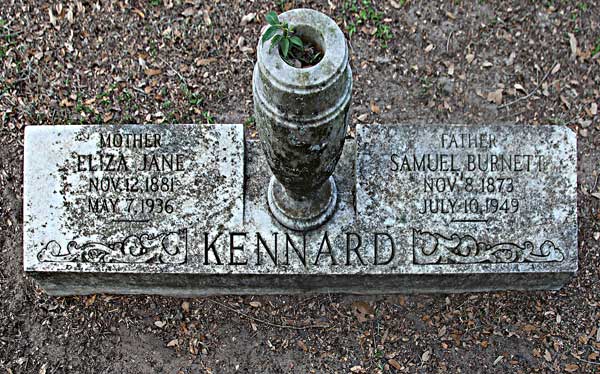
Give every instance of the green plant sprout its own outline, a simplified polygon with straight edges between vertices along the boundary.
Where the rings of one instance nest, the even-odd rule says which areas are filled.
[[[294,29],[289,23],[280,21],[276,12],[270,11],[265,17],[268,24],[270,25],[263,35],[261,41],[263,43],[271,39],[270,52],[273,47],[277,46],[285,62],[292,66],[300,67],[313,65],[320,60],[322,53],[318,51],[312,46],[307,46],[300,37],[294,34]],[[295,60],[299,64],[294,64]]]
[[[293,28],[287,22],[281,23],[277,15],[273,10],[266,15],[266,21],[271,26],[267,29],[262,38],[262,44],[271,38],[271,49],[277,44],[284,58],[288,58],[290,51],[290,47],[296,47],[302,50],[304,49],[304,44],[301,38],[293,34]],[[277,34],[280,30],[283,34]]]
[[[358,30],[360,26],[367,25],[374,26],[376,30],[375,35],[380,42],[382,48],[388,48],[388,41],[393,40],[393,34],[391,28],[383,22],[384,14],[375,8],[375,2],[370,0],[345,0],[342,5],[343,16],[345,21],[348,37],[351,38]],[[406,0],[400,0],[399,2],[400,8],[406,4]]]

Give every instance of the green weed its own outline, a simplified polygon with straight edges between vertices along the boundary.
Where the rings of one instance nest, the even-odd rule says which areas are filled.
[[[374,4],[374,1],[368,0],[345,0],[342,6],[342,10],[346,26],[346,31],[349,38],[362,26],[373,27],[376,29],[375,36],[380,41],[380,45],[383,49],[388,47],[388,42],[393,39],[393,33],[389,25],[383,24],[384,15],[382,12],[378,11]],[[399,2],[402,7],[407,2],[403,0]]]
[[[255,123],[255,119],[254,116],[251,116],[247,118],[244,123],[245,126],[249,126],[254,124]]]
[[[214,117],[208,111],[204,111],[203,113],[202,111],[202,116],[203,116],[207,124],[214,124],[215,122]]]
[[[599,53],[600,53],[600,37],[599,37],[596,39],[595,46],[592,51],[592,56],[594,56]]]

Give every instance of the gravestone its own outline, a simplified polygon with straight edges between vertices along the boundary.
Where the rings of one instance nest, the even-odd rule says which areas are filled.
[[[90,275],[115,272],[121,273],[176,271],[194,255],[194,227],[211,227],[225,229],[242,224],[243,208],[243,130],[240,125],[202,126],[187,125],[175,126],[127,126],[29,126],[25,133],[24,216],[25,270],[45,275],[51,280],[55,276],[69,278],[74,274]],[[127,285],[112,285],[108,283],[101,286],[116,291]],[[79,285],[74,277],[71,292],[77,293]]]
[[[563,282],[577,270],[576,153],[576,136],[567,127],[424,125],[401,125],[395,126],[365,125],[357,127],[357,218],[374,228],[388,227],[409,258],[406,265],[410,272],[426,274],[472,274],[472,289],[490,288],[489,280],[507,288],[531,287],[535,282]]]
[[[122,126],[32,126],[26,127],[24,197],[24,268],[49,294],[60,295],[103,292],[160,294],[182,296],[220,294],[326,292],[380,293],[385,292],[451,292],[508,289],[559,289],[577,269],[576,174],[576,146],[574,134],[567,127],[541,126],[358,125],[356,140],[347,140],[334,175],[338,189],[337,209],[333,217],[318,229],[302,232],[287,229],[271,216],[266,197],[271,174],[258,141],[244,140],[242,125],[130,125]]]

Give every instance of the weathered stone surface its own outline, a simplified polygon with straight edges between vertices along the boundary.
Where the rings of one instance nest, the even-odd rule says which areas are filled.
[[[243,223],[243,128],[239,125],[203,126],[190,125],[170,126],[128,126],[31,126],[26,128],[25,142],[24,209],[25,271],[47,272],[78,271],[85,272],[108,271],[174,271],[194,255],[194,227],[230,228]]]
[[[270,209],[279,222],[292,229],[303,231],[317,227],[332,217],[337,199],[335,181],[330,178],[341,155],[349,122],[348,114],[352,93],[352,74],[349,62],[349,53],[344,34],[333,20],[321,12],[309,9],[294,9],[280,15],[281,22],[288,22],[300,37],[317,45],[325,52],[322,60],[314,66],[303,68],[290,67],[281,57],[278,48],[273,48],[270,40],[264,43],[260,40],[257,47],[257,57],[253,77],[253,94],[256,123],[267,161],[275,177],[271,180],[268,195]]]
[[[406,256],[406,266],[420,273],[574,272],[577,268],[576,159],[576,136],[569,128],[554,126],[501,126],[403,125],[393,126],[367,125],[357,128],[358,155],[357,164],[357,218],[374,229],[390,229]]]
[[[215,127],[198,126],[148,127],[138,131],[152,134],[157,127],[171,135],[173,149],[187,149],[196,158],[196,167],[185,171],[185,180],[200,180],[200,186],[182,194],[177,206],[187,202],[195,211],[181,217],[162,217],[155,227],[153,222],[118,225],[81,217],[78,209],[62,207],[64,203],[77,201],[75,192],[87,186],[76,173],[59,170],[73,170],[73,152],[98,153],[97,132],[107,128],[28,127],[26,137],[25,202],[25,268],[51,294],[82,294],[98,292],[149,293],[184,296],[214,294],[329,292],[377,293],[388,292],[451,292],[504,289],[558,289],[577,270],[577,252],[575,212],[575,139],[568,128],[552,127],[480,126],[358,126],[356,142],[348,140],[334,175],[339,191],[338,208],[331,220],[319,229],[304,233],[287,230],[270,215],[266,197],[270,172],[258,141],[246,141],[245,178],[242,173],[241,127]],[[492,177],[514,177],[512,192],[474,194],[475,198],[521,199],[519,212],[492,215],[492,220],[485,222],[450,222],[454,219],[471,219],[472,215],[418,214],[422,199],[439,195],[445,198],[470,199],[471,195],[464,192],[422,193],[423,176],[447,176],[442,172],[392,172],[391,154],[439,153],[437,142],[443,131],[496,134],[494,154],[532,153],[548,156],[545,172],[491,173]],[[187,229],[187,254],[184,259],[170,255],[140,263],[133,257],[95,261],[81,257],[55,262],[40,261],[38,255],[53,239],[64,249],[76,250],[91,241],[123,243],[127,236],[147,232],[158,233],[164,226],[169,234]],[[443,151],[450,154],[486,153],[455,149]],[[182,236],[171,235],[164,243],[179,243]],[[430,251],[435,240],[445,252]],[[502,252],[490,249],[497,244],[506,245]],[[50,135],[68,129],[70,136]],[[480,256],[475,256],[474,242],[479,243]],[[61,254],[60,250],[53,246],[48,253]],[[213,185],[197,174],[219,182]],[[61,192],[66,185],[68,189],[66,198]],[[66,246],[73,239],[77,246]],[[49,149],[41,156],[39,149]],[[46,191],[43,198],[36,191]]]

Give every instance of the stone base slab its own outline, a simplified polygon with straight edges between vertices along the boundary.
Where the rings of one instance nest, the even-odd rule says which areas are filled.
[[[568,272],[526,273],[433,274],[429,275],[410,274],[398,275],[265,275],[222,275],[139,273],[134,274],[118,273],[67,273],[31,272],[30,274],[50,296],[86,295],[99,293],[116,294],[148,294],[181,297],[220,295],[271,294],[314,294],[323,293],[364,294],[456,293],[511,290],[525,291],[542,290],[558,290],[574,275]]]
[[[490,233],[471,224],[464,226],[475,239],[500,242],[507,235],[512,235],[515,243],[524,243],[520,250],[532,242],[536,244],[528,256],[546,256],[545,260],[517,258],[513,261],[445,262],[445,257],[435,263],[428,257],[416,258],[415,249],[424,228],[414,229],[417,219],[387,221],[390,212],[387,206],[373,208],[385,200],[367,201],[374,196],[368,183],[393,187],[390,180],[379,177],[371,180],[364,152],[356,152],[371,142],[365,129],[358,128],[359,139],[348,139],[334,175],[339,192],[337,209],[331,220],[316,230],[303,234],[285,228],[270,215],[267,199],[267,191],[271,175],[258,141],[248,140],[241,144],[241,125],[210,133],[209,139],[219,145],[219,137],[225,134],[236,145],[219,148],[225,156],[230,147],[234,153],[243,149],[244,157],[223,156],[220,160],[231,165],[232,172],[225,172],[222,176],[206,175],[187,175],[217,191],[218,185],[209,178],[232,178],[227,190],[203,197],[201,189],[185,195],[186,201],[200,201],[189,208],[191,213],[156,221],[153,232],[170,232],[163,240],[176,240],[179,250],[185,249],[184,256],[152,258],[145,262],[136,262],[137,257],[130,255],[128,260],[87,260],[63,261],[56,257],[70,254],[47,251],[40,257],[40,249],[52,241],[63,243],[61,227],[47,227],[25,213],[25,269],[50,295],[65,295],[101,293],[170,295],[183,297],[223,294],[349,293],[355,294],[464,292],[506,290],[555,290],[564,285],[577,271],[577,230],[575,213],[575,186],[569,175],[574,172],[575,145],[566,141],[565,150],[559,150],[566,181],[553,181],[561,189],[562,200],[555,201],[557,207],[570,212],[561,231],[543,232],[544,237],[555,234],[556,252],[546,252],[546,247],[540,248],[532,232],[522,228],[522,239],[518,231],[520,223],[515,224],[515,231],[508,227],[508,234],[496,230]],[[97,235],[110,228],[112,244],[116,240],[124,243],[138,232],[146,232],[153,221],[93,227]],[[90,234],[87,227],[74,227],[70,223],[68,238],[76,228],[79,235]],[[32,189],[26,174],[26,205]],[[84,248],[89,241],[83,237],[73,248]],[[228,207],[226,218],[219,215],[220,206]],[[204,173],[196,162],[194,173]],[[26,153],[35,152],[26,141]],[[210,218],[202,213],[203,209],[211,212]],[[442,232],[447,225],[439,225],[438,231]],[[27,233],[37,230],[35,238]],[[39,174],[36,183],[45,179]],[[382,196],[395,203],[391,196]],[[78,186],[69,186],[74,192]],[[61,217],[69,213],[60,211]]]

